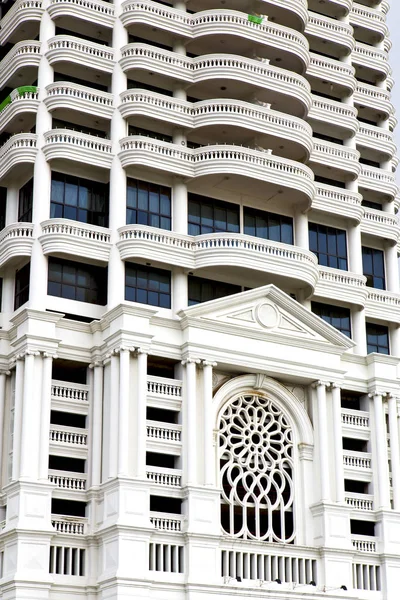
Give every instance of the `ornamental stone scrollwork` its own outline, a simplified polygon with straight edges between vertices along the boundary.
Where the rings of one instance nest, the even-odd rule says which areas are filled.
[[[271,399],[255,394],[242,394],[228,404],[221,415],[219,425],[219,453],[222,496],[221,518],[224,531],[229,535],[236,538],[273,542],[292,542],[295,537],[293,511],[294,503],[293,464],[293,443],[292,430],[286,417],[279,406]]]

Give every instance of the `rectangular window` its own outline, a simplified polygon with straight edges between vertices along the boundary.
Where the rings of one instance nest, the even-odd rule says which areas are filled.
[[[127,199],[126,222],[128,225],[133,224],[142,224],[167,230],[171,230],[171,192],[170,188],[134,179],[128,179],[127,186]]]
[[[33,193],[33,178],[31,178],[24,186],[20,188],[19,193],[18,216],[18,222],[32,222]]]
[[[52,296],[100,305],[104,306],[107,302],[107,268],[95,266],[49,257],[48,280],[48,294]]]
[[[30,262],[23,267],[16,271],[15,280],[14,310],[18,309],[21,306],[26,303],[29,299],[29,292],[30,270]]]
[[[206,279],[193,276],[188,276],[188,304],[189,306],[242,292],[241,286]]]
[[[165,308],[171,308],[171,273],[165,270],[128,263],[125,264],[125,300]]]
[[[244,234],[284,243],[293,244],[293,219],[285,216],[244,207]]]
[[[102,183],[89,180],[56,172],[53,172],[51,186],[51,205],[50,214],[51,218],[64,218],[99,226],[108,227],[109,197],[109,185]]]
[[[316,302],[312,302],[312,312],[334,327],[349,338],[351,337],[351,323],[350,310],[344,307],[332,306],[325,304]]]
[[[198,235],[219,232],[225,232],[238,233],[240,230],[240,207],[237,205],[216,200],[206,197],[194,194],[189,194],[188,201],[188,231],[189,235]]]
[[[320,265],[343,270],[347,270],[347,256],[346,231],[313,223],[309,223],[309,244],[310,250],[316,254]]]
[[[370,353],[376,352],[388,355],[389,353],[389,336],[388,327],[370,323],[366,323],[367,345],[367,352]]]
[[[384,254],[382,250],[366,247],[362,247],[363,268],[363,272],[367,279],[367,286],[379,289],[386,289],[385,284]]]

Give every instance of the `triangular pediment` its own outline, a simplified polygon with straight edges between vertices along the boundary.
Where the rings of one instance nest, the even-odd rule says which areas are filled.
[[[268,285],[262,287],[193,306],[181,311],[179,315],[182,319],[182,324],[194,325],[233,333],[248,334],[248,337],[274,336],[276,340],[287,344],[289,340],[296,345],[317,343],[320,347],[327,346],[335,346],[345,350],[354,346],[352,341],[274,285]]]

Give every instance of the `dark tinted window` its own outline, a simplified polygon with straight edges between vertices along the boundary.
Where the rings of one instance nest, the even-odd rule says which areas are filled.
[[[188,281],[188,304],[189,306],[227,296],[237,293],[240,293],[242,290],[241,286],[220,282],[192,276],[189,276]]]
[[[109,188],[108,184],[96,182],[64,174],[52,172],[51,197],[51,210],[50,214],[51,218],[65,218],[94,225],[108,227],[109,192]]]
[[[32,177],[19,191],[18,217],[18,222],[32,222],[33,191],[33,179]]]
[[[141,224],[168,230],[171,230],[171,192],[170,188],[146,182],[133,179],[128,179],[127,188],[127,203],[126,220],[127,224]]]
[[[240,225],[239,214],[240,209],[238,205],[228,203],[215,200],[202,196],[193,194],[189,194],[188,205],[188,231],[189,235],[197,235],[218,232],[227,232],[238,233]]]
[[[78,263],[61,259],[49,258],[48,283],[48,295],[95,304],[105,305],[107,301],[107,269],[100,267]]]
[[[126,263],[125,270],[125,300],[135,302],[166,308],[171,308],[171,275],[169,271]]]
[[[322,303],[312,302],[312,312],[334,327],[342,333],[351,338],[351,329],[350,310],[344,307],[330,306]]]
[[[384,256],[383,251],[374,248],[362,247],[363,267],[363,272],[367,279],[367,286],[379,289],[385,289],[385,279]]]
[[[310,250],[316,254],[320,265],[338,269],[347,270],[347,258],[346,235],[346,231],[313,223],[309,223],[309,244]]]
[[[30,268],[30,263],[29,263],[23,267],[16,272],[15,281],[15,287],[14,308],[15,310],[24,304],[29,300],[29,290]]]
[[[6,219],[6,208],[7,192],[7,188],[3,187],[0,187],[0,230],[1,230],[5,227]]]
[[[250,235],[262,238],[289,244],[293,244],[293,220],[289,217],[267,212],[256,210],[246,207],[244,209],[244,233]]]
[[[367,344],[367,352],[370,353],[375,352],[385,354],[389,354],[389,336],[388,329],[386,326],[368,323],[366,324]]]

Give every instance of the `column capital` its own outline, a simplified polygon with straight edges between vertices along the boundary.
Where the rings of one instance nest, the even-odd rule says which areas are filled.
[[[0,369],[0,375],[5,375],[6,377],[11,375],[11,371],[6,369]]]
[[[136,355],[149,355],[150,353],[150,349],[145,347],[136,347],[135,349]]]
[[[217,367],[217,362],[212,361],[204,359],[201,359],[201,364],[203,368],[208,366],[213,368]]]
[[[322,387],[329,388],[331,385],[331,383],[327,381],[321,380],[315,380],[311,385],[312,388],[315,389]]]
[[[379,396],[382,398],[387,394],[383,391],[378,389],[374,389],[369,392],[368,393],[368,397],[373,399],[375,397]]]
[[[328,385],[328,388],[332,391],[333,389],[337,389],[341,390],[342,389],[342,385],[340,383],[332,382]]]
[[[88,365],[89,370],[90,369],[93,369],[97,367],[103,367],[104,362],[100,360],[96,360],[94,361]]]
[[[202,361],[198,358],[192,357],[187,357],[181,361],[181,364],[184,366],[188,364],[200,364],[201,362]]]
[[[42,357],[45,358],[49,358],[53,359],[53,360],[58,358],[58,356],[55,352],[51,351],[42,351]]]

